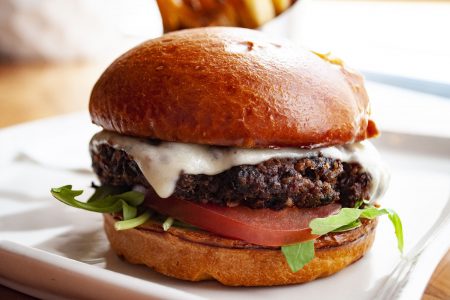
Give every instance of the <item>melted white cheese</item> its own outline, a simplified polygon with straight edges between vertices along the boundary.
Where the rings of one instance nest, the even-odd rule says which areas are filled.
[[[168,197],[173,193],[180,174],[196,174],[215,175],[238,165],[254,165],[273,158],[301,158],[313,156],[321,153],[324,157],[328,157],[346,162],[357,162],[362,166],[364,171],[368,172],[372,177],[370,193],[372,202],[383,195],[389,181],[389,175],[375,147],[367,141],[340,146],[327,147],[314,149],[285,148],[275,149],[249,149],[230,147],[215,147],[203,145],[171,142],[164,142],[154,145],[142,139],[130,137],[111,132],[103,131],[96,134],[92,140],[94,148],[101,144],[107,143],[116,149],[124,151],[134,158],[145,177],[160,197],[164,198]]]

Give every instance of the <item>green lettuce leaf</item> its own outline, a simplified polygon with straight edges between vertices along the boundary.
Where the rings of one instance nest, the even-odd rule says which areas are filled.
[[[291,245],[281,246],[281,250],[292,272],[296,272],[303,268],[305,265],[313,259],[315,255],[314,248],[314,240],[310,240],[305,242]]]

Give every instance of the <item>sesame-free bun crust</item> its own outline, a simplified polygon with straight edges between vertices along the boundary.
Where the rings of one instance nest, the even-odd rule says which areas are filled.
[[[369,103],[361,75],[344,67],[340,63],[293,46],[289,43],[272,39],[257,31],[239,28],[218,27],[185,30],[168,34],[141,44],[118,58],[102,75],[91,92],[90,111],[93,122],[108,130],[134,136],[181,142],[243,147],[253,147],[290,146],[311,148],[359,141],[377,134],[375,124],[369,120]]]
[[[364,221],[361,227],[347,232],[330,234],[320,237],[315,243],[316,257],[299,271],[294,273],[290,270],[280,249],[273,247],[264,247],[246,243],[241,241],[224,238],[202,231],[192,231],[172,226],[166,233],[162,229],[160,223],[149,222],[137,228],[121,231],[116,231],[113,226],[116,221],[112,215],[104,213],[104,227],[112,248],[118,255],[122,256],[130,263],[146,265],[158,272],[168,276],[191,281],[216,280],[225,285],[234,286],[266,286],[296,284],[310,281],[320,277],[328,276],[339,271],[363,256],[371,246],[375,236],[376,220]]]

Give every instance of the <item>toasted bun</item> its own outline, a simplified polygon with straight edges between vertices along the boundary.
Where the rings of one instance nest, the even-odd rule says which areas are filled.
[[[161,224],[153,223],[147,223],[143,226],[133,229],[118,232],[114,228],[115,218],[105,213],[104,218],[105,229],[112,248],[116,253],[122,256],[128,261],[135,264],[145,264],[158,272],[168,276],[191,281],[211,280],[215,279],[225,285],[236,286],[268,286],[294,284],[310,281],[320,277],[328,276],[341,270],[362,257],[371,246],[375,236],[376,220],[365,221],[361,227],[347,232],[328,234],[318,239],[315,244],[316,257],[302,269],[295,273],[290,270],[279,248],[269,247],[263,247],[221,237],[200,231],[191,231],[175,227],[171,227],[167,232],[162,231]]]
[[[315,147],[349,143],[362,140],[377,134],[375,124],[369,120],[369,103],[361,75],[346,68],[338,62],[295,47],[285,42],[275,41],[259,32],[246,29],[217,27],[185,30],[168,34],[140,45],[121,56],[104,72],[93,89],[90,102],[90,111],[93,122],[108,130],[128,135],[172,141],[242,147],[267,147],[276,146]]]

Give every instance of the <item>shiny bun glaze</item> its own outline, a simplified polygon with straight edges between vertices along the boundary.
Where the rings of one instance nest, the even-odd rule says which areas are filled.
[[[315,241],[315,258],[300,270],[294,273],[290,270],[280,249],[276,247],[263,247],[237,240],[225,238],[202,231],[193,231],[172,226],[167,232],[162,231],[161,223],[149,222],[136,228],[123,231],[118,231],[114,229],[115,218],[109,214],[104,214],[104,227],[112,248],[117,254],[122,256],[128,261],[135,264],[144,264],[158,272],[168,276],[191,281],[216,280],[225,285],[236,286],[267,286],[303,283],[334,274],[361,258],[372,246],[375,236],[377,220],[363,220],[363,226],[347,232],[326,234]]]
[[[185,30],[168,34],[140,45],[121,56],[104,72],[93,89],[90,102],[90,111],[93,122],[108,130],[127,135],[181,142],[242,147],[285,147],[289,146],[310,148],[355,142],[377,135],[377,130],[374,123],[369,120],[369,103],[361,75],[335,62],[284,42],[273,40],[259,32],[246,29],[218,27]]]

